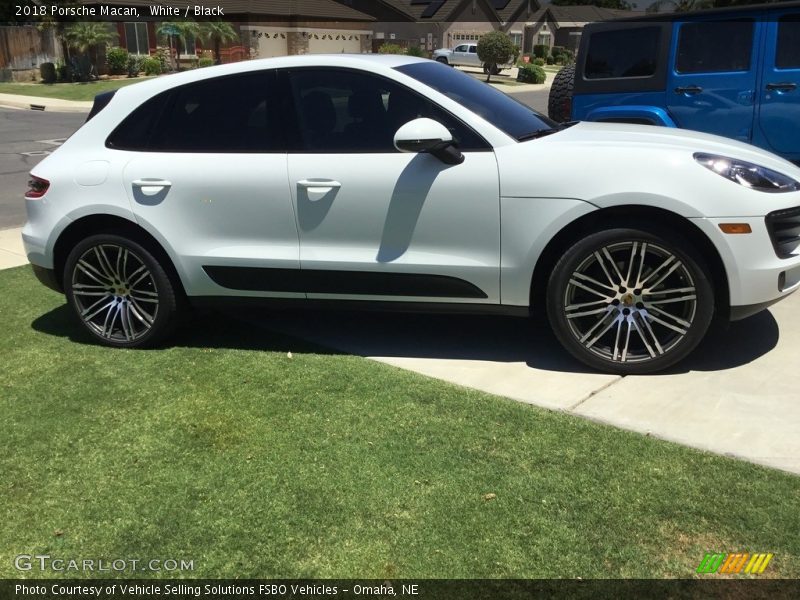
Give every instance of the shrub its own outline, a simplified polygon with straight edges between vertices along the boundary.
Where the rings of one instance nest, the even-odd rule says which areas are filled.
[[[51,62],[45,62],[40,65],[40,75],[43,83],[47,84],[51,84],[56,82],[57,78],[57,74],[55,64]]]
[[[549,45],[534,45],[533,50],[534,57],[544,59],[549,53]]]
[[[558,57],[561,54],[567,50],[564,47],[560,46],[553,46],[551,50],[551,53],[554,58]]]
[[[546,65],[545,64],[545,60],[542,58],[535,58],[532,62],[533,65],[542,66]]]
[[[127,65],[127,74],[129,78],[138,77],[142,67],[142,58],[136,55],[130,54],[128,58]]]
[[[529,64],[520,68],[518,73],[517,80],[526,83],[533,83],[540,84],[545,82],[546,78],[546,74],[542,67],[534,64]]]
[[[405,51],[400,45],[391,43],[382,44],[378,50],[379,54],[405,54]]]
[[[152,56],[156,58],[159,62],[161,70],[161,73],[165,73],[171,70],[170,64],[170,59],[168,54],[169,50],[162,48],[158,48],[156,52]]]
[[[72,78],[71,69],[64,61],[59,60],[56,64],[57,78],[58,82],[71,82]]]
[[[117,75],[126,73],[129,58],[129,54],[126,49],[119,47],[109,48],[106,54],[106,62],[111,74]]]
[[[553,57],[548,55],[546,58],[546,64],[549,65],[553,65],[555,61],[554,61]]]
[[[206,57],[201,57],[198,62],[198,67],[202,68],[212,66],[214,65],[214,61],[212,58]]]
[[[419,46],[409,46],[406,52],[407,55],[415,57],[426,57],[428,53]]]
[[[147,76],[160,75],[162,72],[161,63],[158,57],[152,56],[147,56],[142,60],[141,65],[142,69]]]

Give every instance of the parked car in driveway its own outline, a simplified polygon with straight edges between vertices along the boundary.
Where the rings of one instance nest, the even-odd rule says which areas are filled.
[[[720,137],[681,130],[629,124],[587,123],[561,126],[486,84],[437,62],[404,56],[308,55],[244,62],[181,73],[125,87],[101,98],[89,121],[33,170],[26,200],[28,219],[22,233],[28,257],[41,281],[65,294],[72,312],[88,334],[106,345],[131,348],[155,345],[170,332],[183,306],[236,301],[270,305],[296,302],[421,310],[492,312],[515,315],[546,314],[558,339],[575,357],[594,368],[615,373],[647,373],[668,367],[688,355],[703,338],[713,318],[741,319],[788,295],[800,287],[800,169],[769,152]]]
[[[510,62],[504,65],[489,65],[484,63],[479,59],[477,51],[477,42],[470,42],[460,44],[452,49],[443,48],[433,51],[433,59],[440,63],[452,66],[462,66],[482,68],[485,74],[491,69],[493,75],[498,74],[504,69],[513,67],[513,63]]]
[[[588,25],[584,30],[575,66],[564,67],[555,77],[550,93],[548,114],[557,121],[581,120],[641,123],[690,129],[724,136],[764,148],[795,162],[800,161],[800,1],[654,16],[645,21],[628,19]]]

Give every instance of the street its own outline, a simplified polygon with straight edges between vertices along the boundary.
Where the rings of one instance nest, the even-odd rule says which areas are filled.
[[[0,113],[0,180],[0,229],[22,226],[25,220],[25,208],[22,196],[26,189],[28,173],[46,154],[54,149],[67,137],[80,127],[87,115],[79,113],[53,113],[25,110],[1,108]]]
[[[3,150],[0,154],[0,230],[23,225],[25,221],[25,209],[22,195],[26,188],[28,173],[48,153],[52,151],[67,137],[80,127],[87,115],[79,113],[62,113],[0,108],[0,146]],[[542,112],[546,112],[549,89],[514,93],[514,97]]]

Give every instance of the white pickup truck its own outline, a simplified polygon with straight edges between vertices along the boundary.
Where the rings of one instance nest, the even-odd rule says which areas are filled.
[[[466,66],[479,68],[483,68],[484,73],[488,74],[490,66],[487,64],[482,63],[478,57],[477,50],[477,42],[466,42],[459,45],[452,49],[443,48],[433,51],[433,57],[436,61],[453,66]],[[506,65],[493,65],[492,74],[499,74],[503,69],[510,68],[514,65],[510,62]]]

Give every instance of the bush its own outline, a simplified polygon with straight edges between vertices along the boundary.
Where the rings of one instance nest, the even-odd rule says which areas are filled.
[[[70,66],[66,64],[62,61],[58,61],[56,65],[57,77],[58,82],[62,82],[63,83],[72,81],[72,75]]]
[[[159,75],[162,73],[161,64],[160,60],[155,56],[147,56],[142,60],[141,65],[142,69],[147,76]]]
[[[534,57],[544,59],[549,53],[549,45],[534,45],[533,50]]]
[[[554,61],[553,57],[548,55],[546,58],[546,64],[549,65],[553,65],[555,61]]]
[[[133,54],[129,55],[126,68],[128,77],[138,77],[142,67],[141,65],[142,61],[141,57]]]
[[[378,50],[379,54],[405,54],[405,51],[400,45],[391,43],[382,44]]]
[[[409,46],[406,52],[407,55],[415,57],[423,57],[421,58],[427,57],[427,52],[419,46]]]
[[[535,58],[532,62],[533,65],[542,66],[546,65],[545,64],[545,60],[542,58]]]
[[[499,31],[492,31],[482,36],[478,42],[477,49],[478,58],[485,65],[489,65],[487,81],[489,81],[494,68],[498,65],[502,65],[510,62],[515,57],[516,47],[506,33]]]
[[[119,47],[109,48],[106,54],[106,61],[110,74],[119,75],[127,72],[127,67],[129,58],[129,54],[126,49]]]
[[[170,59],[168,53],[168,49],[158,48],[156,52],[152,56],[158,60],[160,65],[161,73],[165,73],[171,70],[170,63]]]
[[[201,57],[198,62],[198,67],[202,68],[212,66],[214,65],[214,60],[211,58],[205,57]]]
[[[520,68],[518,74],[517,79],[519,82],[540,84],[545,82],[546,78],[546,74],[542,67],[534,64],[529,64]]]
[[[43,83],[48,84],[54,84],[57,80],[57,74],[55,64],[51,62],[45,62],[40,65],[40,75]]]
[[[551,50],[551,55],[555,58],[556,58],[561,54],[567,50],[563,47],[561,46],[553,46]]]

